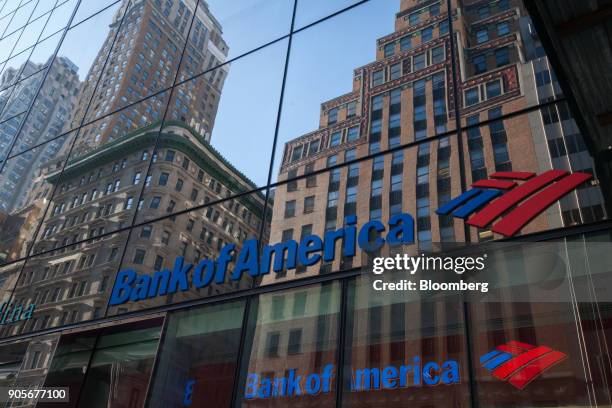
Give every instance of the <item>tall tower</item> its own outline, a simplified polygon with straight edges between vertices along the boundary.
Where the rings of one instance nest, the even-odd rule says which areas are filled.
[[[53,65],[49,74],[28,116],[13,150],[26,152],[13,160],[8,160],[3,170],[3,183],[0,187],[0,212],[9,213],[22,207],[33,181],[37,167],[31,164],[45,162],[53,158],[63,146],[65,138],[58,138],[38,148],[27,151],[29,147],[38,145],[59,135],[64,124],[75,105],[77,95],[80,85],[77,73],[78,67],[66,57],[59,57]],[[23,105],[23,100],[29,100],[21,94],[34,94],[40,85],[41,76],[34,76],[21,82],[9,100],[0,104],[7,103],[6,111],[21,112],[28,107]],[[2,144],[8,146],[14,137],[19,125],[20,119],[14,118],[0,125],[0,140]],[[9,81],[12,73],[21,71],[26,72],[39,70],[41,65],[26,61],[24,67],[5,73],[9,78],[2,78]]]
[[[401,0],[393,32],[377,40],[375,61],[353,70],[353,90],[321,104],[318,129],[286,142],[278,179],[285,180],[410,143],[423,141],[416,146],[281,185],[276,188],[270,242],[297,239],[311,233],[319,234],[342,227],[345,217],[355,214],[359,224],[376,219],[385,222],[394,214],[406,211],[415,217],[417,242],[426,248],[431,242],[463,242],[467,234],[472,243],[497,238],[490,230],[465,229],[465,224],[447,216],[436,216],[436,209],[461,193],[461,176],[467,186],[497,171],[521,170],[537,172],[552,168],[588,171],[592,164],[576,126],[565,104],[554,106],[548,111],[495,120],[503,115],[532,106],[560,92],[548,67],[545,55],[521,1],[451,1],[450,11],[445,1],[429,2]],[[528,233],[604,217],[601,194],[596,186],[586,186],[564,198],[561,203],[533,220],[522,232]],[[332,263],[324,263],[265,278],[270,280],[294,278],[299,275],[324,273],[344,267],[358,266],[353,259],[337,259]],[[463,133],[460,153],[455,124],[455,109],[459,109],[460,126],[488,123]],[[455,42],[456,78],[453,82],[449,10]],[[455,106],[454,83],[457,87],[459,106]],[[572,149],[558,149],[560,145],[572,145]],[[459,155],[465,164],[461,170]]]
[[[89,122],[171,86],[175,75],[179,75],[179,80],[184,80],[209,68],[225,62],[229,49],[222,37],[222,29],[204,1],[200,1],[196,11],[197,1],[171,2],[137,0],[132,2],[127,10],[127,1],[117,11],[106,39],[87,76],[74,112],[71,127],[76,128],[86,113]],[[171,102],[168,118],[182,121],[195,129],[209,140],[219,102],[221,92],[229,67],[222,67],[206,84],[202,81],[194,81],[194,86],[187,86],[185,91],[176,94]],[[80,155],[117,138],[146,124],[160,120],[161,108],[165,102],[163,95],[150,98],[129,108],[120,114],[107,117],[81,134],[74,147],[75,154]],[[176,74],[184,44],[188,35],[189,37],[180,73]],[[195,12],[195,19],[190,33],[190,23]],[[85,113],[92,95],[91,106]],[[117,30],[121,30],[114,43]]]

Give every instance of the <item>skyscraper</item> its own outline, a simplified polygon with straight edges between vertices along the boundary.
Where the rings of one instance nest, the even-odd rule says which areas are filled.
[[[94,120],[139,100],[147,95],[164,90],[172,85],[175,77],[180,81],[225,62],[229,48],[223,39],[221,26],[210,12],[206,2],[193,0],[176,2],[149,1],[140,0],[123,3],[116,13],[105,41],[87,75],[69,127],[76,128],[85,115],[88,122]],[[208,82],[198,81],[186,91],[178,92],[173,95],[167,118],[185,122],[209,140],[223,86],[229,67],[214,71]],[[81,134],[74,147],[75,154],[82,154],[93,148],[98,147],[144,125],[161,119],[159,111],[166,101],[167,92],[132,106],[121,114],[108,116]],[[186,45],[180,72],[177,72],[184,43],[190,35]],[[193,25],[190,32],[191,21],[194,14]]]
[[[395,19],[395,30],[376,41],[376,61],[354,69],[353,90],[322,103],[318,129],[286,142],[278,180],[286,180],[396,147],[394,153],[334,169],[326,174],[314,175],[279,186],[276,191],[270,240],[276,242],[341,228],[346,216],[355,215],[361,224],[369,220],[387,220],[394,214],[405,212],[415,215],[417,241],[424,249],[432,242],[476,242],[499,238],[489,230],[472,228],[466,232],[464,225],[451,217],[435,215],[435,209],[462,193],[462,177],[468,186],[496,171],[525,170],[538,172],[551,168],[593,172],[593,164],[565,102],[549,105],[528,115],[502,120],[495,118],[551,100],[561,92],[540,43],[521,2],[504,0],[493,2],[471,1],[452,1],[450,10],[456,48],[451,54],[447,3],[403,0]],[[560,203],[535,219],[522,232],[527,233],[605,218],[601,194],[595,183],[563,198]],[[308,269],[309,275],[351,266],[339,259]],[[455,106],[457,101],[461,126],[473,126],[458,139],[455,129]],[[288,279],[305,274],[308,268],[298,266],[296,272],[275,279]],[[452,77],[454,71],[459,86],[455,100]],[[400,151],[396,148],[411,142],[417,145]],[[453,72],[451,61],[453,54],[458,64]],[[463,167],[457,153],[461,146]]]
[[[43,85],[15,144],[12,151],[25,152],[19,159],[10,161],[3,167],[4,181],[0,187],[0,212],[9,213],[22,207],[31,185],[36,167],[30,163],[45,162],[53,158],[62,147],[65,139],[58,138],[37,149],[28,149],[50,140],[59,135],[75,104],[80,84],[77,73],[78,67],[66,57],[59,57],[52,67],[46,80]],[[0,106],[6,106],[4,115],[12,118],[0,126],[0,142],[4,148],[10,145],[17,132],[21,119],[13,115],[25,110],[24,101],[29,99],[21,94],[35,94],[43,77],[34,75],[19,83],[15,90],[7,90],[0,98]],[[10,82],[15,74],[39,71],[43,64],[36,64],[28,61],[18,69],[8,69],[3,75],[2,84]]]

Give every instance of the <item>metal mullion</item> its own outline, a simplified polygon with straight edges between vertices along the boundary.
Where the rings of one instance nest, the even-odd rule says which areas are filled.
[[[336,407],[339,408],[342,406],[342,398],[344,390],[344,375],[346,340],[347,338],[346,333],[348,333],[349,328],[347,324],[348,308],[348,300],[349,280],[354,278],[345,278],[340,281],[341,286],[340,309],[337,328],[338,332],[337,341],[336,370]]]
[[[170,317],[167,312],[164,316],[164,320],[162,324],[161,331],[155,356],[152,368],[150,373],[145,392],[145,396],[144,407],[148,406],[150,399],[150,394],[152,383],[155,377],[157,370],[159,369],[160,355],[163,351],[163,343],[165,339],[168,327],[168,322]]]

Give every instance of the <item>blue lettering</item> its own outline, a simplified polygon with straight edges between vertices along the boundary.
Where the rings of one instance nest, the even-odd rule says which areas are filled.
[[[257,392],[259,380],[259,376],[258,375],[254,373],[250,373],[247,377],[245,393],[245,398],[248,399],[252,399],[256,397],[257,396]]]
[[[385,228],[381,222],[376,220],[368,222],[364,224],[359,233],[358,238],[358,242],[360,247],[367,252],[371,252],[376,251],[381,248],[384,244],[384,238],[380,237],[380,233],[384,232]],[[376,236],[370,236],[373,232],[377,232]]]
[[[427,362],[423,367],[423,380],[425,384],[430,385],[436,385],[439,383],[440,377],[436,374],[440,369],[439,365],[434,362]],[[433,375],[432,373],[433,370]]]
[[[305,266],[309,266],[314,264],[318,262],[321,258],[321,254],[315,254],[312,256],[308,256],[315,252],[321,251],[323,244],[321,238],[315,235],[308,235],[301,240],[299,245],[298,256],[300,264]]]
[[[242,249],[240,253],[236,264],[233,270],[231,278],[233,280],[241,280],[243,272],[247,271],[250,276],[255,277],[259,275],[258,254],[258,240],[251,239],[244,241]]]
[[[132,287],[131,289],[131,284],[133,283],[137,276],[136,272],[132,269],[126,269],[118,273],[109,301],[110,306],[122,304],[128,301]]]
[[[183,265],[184,258],[182,257],[183,256],[176,258],[170,281],[168,293],[175,293],[179,287],[183,291],[189,291],[189,284],[187,274],[193,266],[192,264]]]
[[[194,270],[193,277],[193,284],[198,288],[202,288],[208,286],[212,281],[214,276],[215,270],[215,266],[214,262],[208,259],[204,259],[199,262]]]
[[[383,388],[391,389],[396,388],[397,384],[398,370],[392,366],[388,366],[383,369],[382,374],[382,384]]]
[[[392,246],[403,244],[414,244],[414,220],[412,216],[408,214],[402,213],[390,217],[389,222],[389,226],[391,227],[386,239],[387,243]]]

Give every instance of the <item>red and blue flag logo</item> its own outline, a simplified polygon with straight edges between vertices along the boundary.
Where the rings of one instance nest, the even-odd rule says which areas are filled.
[[[483,367],[491,372],[492,375],[502,381],[506,381],[518,389],[522,389],[548,369],[566,359],[568,355],[545,346],[536,346],[516,341],[511,341],[497,347],[480,358],[480,362]]]
[[[531,172],[498,172],[491,174],[489,179],[480,180],[472,184],[472,188],[447,203],[436,210],[437,215],[450,215],[467,220],[466,223],[475,227],[484,228],[500,217],[492,226],[492,231],[508,237],[514,235],[534,218],[558,200],[592,178],[591,174],[581,172],[571,173],[561,170],[550,170],[537,176]]]

